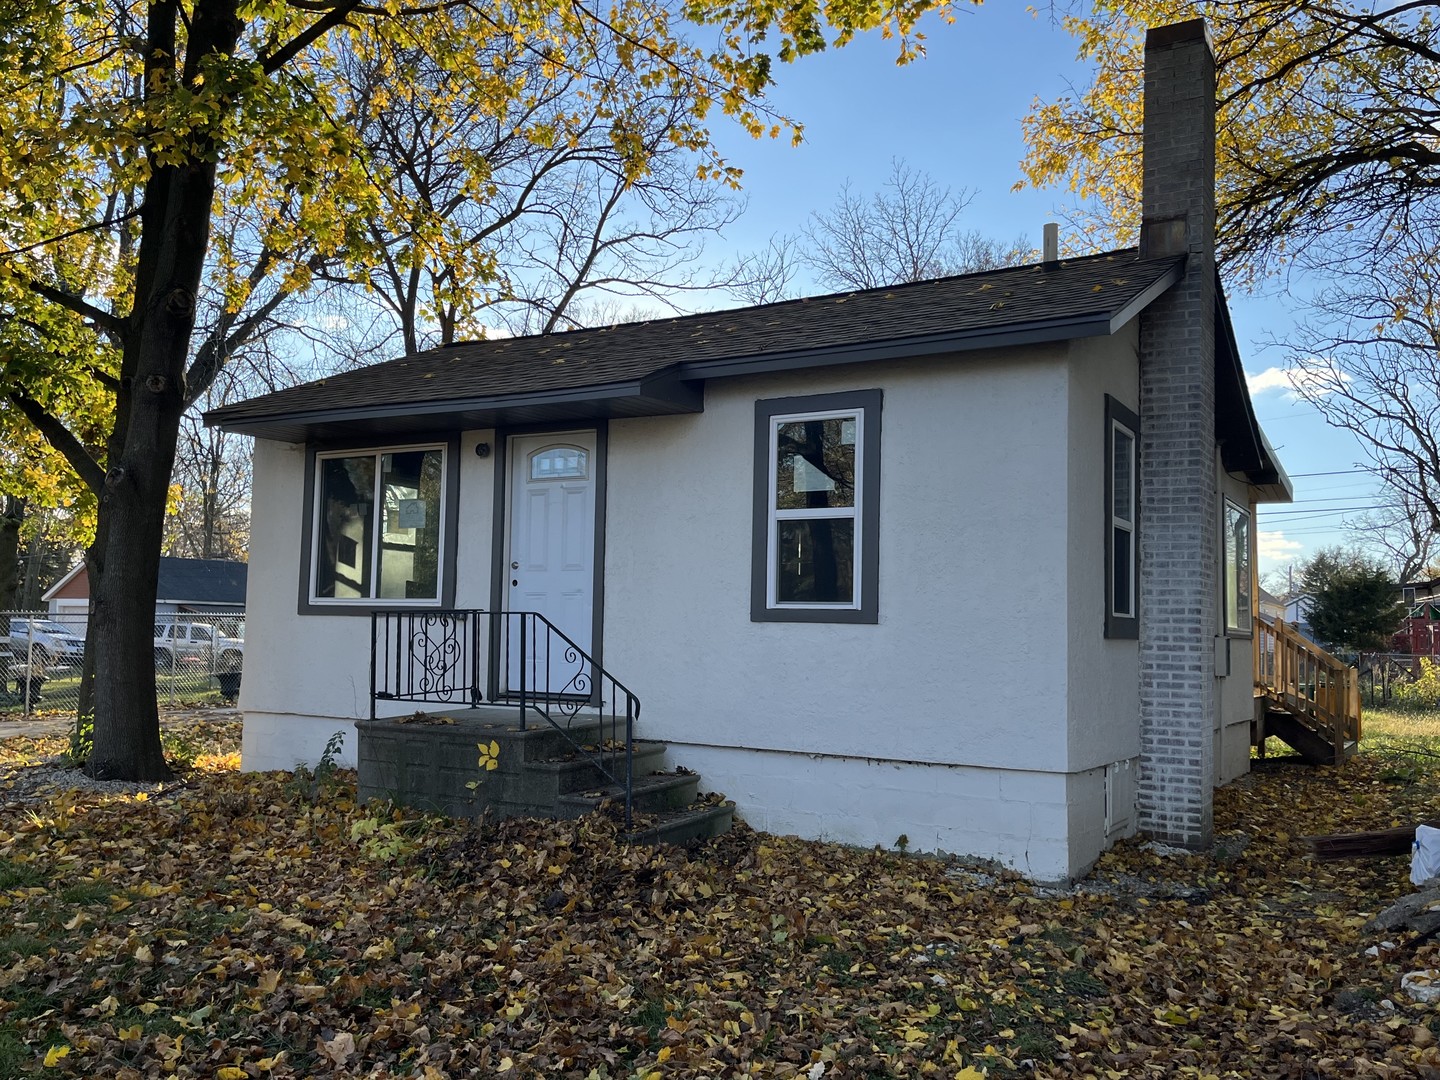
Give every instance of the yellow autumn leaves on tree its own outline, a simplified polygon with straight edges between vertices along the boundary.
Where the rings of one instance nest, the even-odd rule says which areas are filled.
[[[1039,186],[1063,184],[1085,201],[1082,222],[1099,244],[1133,243],[1138,229],[1143,45],[1145,28],[1200,16],[1206,19],[1218,64],[1217,186],[1220,254],[1232,280],[1251,282],[1275,271],[1299,254],[1346,259],[1382,254],[1401,232],[1435,228],[1434,192],[1440,179],[1433,126],[1440,83],[1440,6],[1434,3],[1370,4],[1243,0],[1222,5],[1182,0],[1104,0],[1096,4],[1064,4],[1063,24],[1076,39],[1080,60],[1096,66],[1093,80],[1075,95],[1037,104],[1025,121],[1028,152],[1022,164],[1027,183]]]

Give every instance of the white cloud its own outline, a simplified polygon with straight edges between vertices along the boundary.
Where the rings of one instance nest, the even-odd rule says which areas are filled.
[[[1288,372],[1284,369],[1272,366],[1257,374],[1247,374],[1247,383],[1252,394],[1258,394],[1271,390],[1278,389],[1294,391]]]
[[[1261,559],[1279,562],[1287,562],[1298,559],[1305,546],[1301,543],[1285,537],[1283,531],[1266,531],[1262,530],[1257,532],[1257,552]]]
[[[1274,390],[1283,391],[1286,398],[1293,400],[1299,397],[1296,388],[1303,388],[1313,394],[1323,395],[1332,391],[1328,388],[1337,382],[1350,382],[1349,376],[1337,368],[1332,361],[1327,364],[1329,371],[1323,372],[1305,367],[1281,368],[1272,366],[1258,373],[1247,374],[1247,383],[1252,396]]]

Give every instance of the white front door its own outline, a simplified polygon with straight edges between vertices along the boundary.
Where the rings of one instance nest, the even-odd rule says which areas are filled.
[[[585,653],[591,650],[595,556],[595,468],[596,434],[594,430],[514,436],[509,441],[508,533],[506,611],[537,612]],[[501,632],[502,668],[507,674],[507,690],[555,694],[590,694],[589,668],[561,636],[548,633],[543,621],[510,616]]]

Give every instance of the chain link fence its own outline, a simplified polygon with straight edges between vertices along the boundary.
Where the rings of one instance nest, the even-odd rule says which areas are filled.
[[[77,707],[88,620],[86,613],[0,611],[0,712],[74,711]],[[237,698],[244,659],[244,610],[238,609],[200,614],[157,614],[153,630],[158,700],[165,705],[229,701]]]

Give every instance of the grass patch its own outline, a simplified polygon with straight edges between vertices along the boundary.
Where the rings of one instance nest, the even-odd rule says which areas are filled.
[[[1363,729],[1362,750],[1384,749],[1392,747],[1431,751],[1440,757],[1440,711],[1414,711],[1385,708],[1365,708],[1362,713]]]
[[[15,1077],[22,1075],[25,1067],[34,1063],[34,1053],[25,1043],[18,1033],[9,1025],[0,1025],[0,1076]]]
[[[0,892],[14,889],[35,887],[45,883],[46,875],[42,868],[34,863],[17,861],[12,859],[0,858]]]
[[[111,885],[103,881],[83,881],[64,887],[59,894],[59,899],[67,905],[81,907],[101,903],[108,903],[115,891]]]
[[[0,958],[15,959],[25,958],[45,953],[52,943],[46,938],[30,932],[21,930],[13,930],[4,934],[0,934]]]

